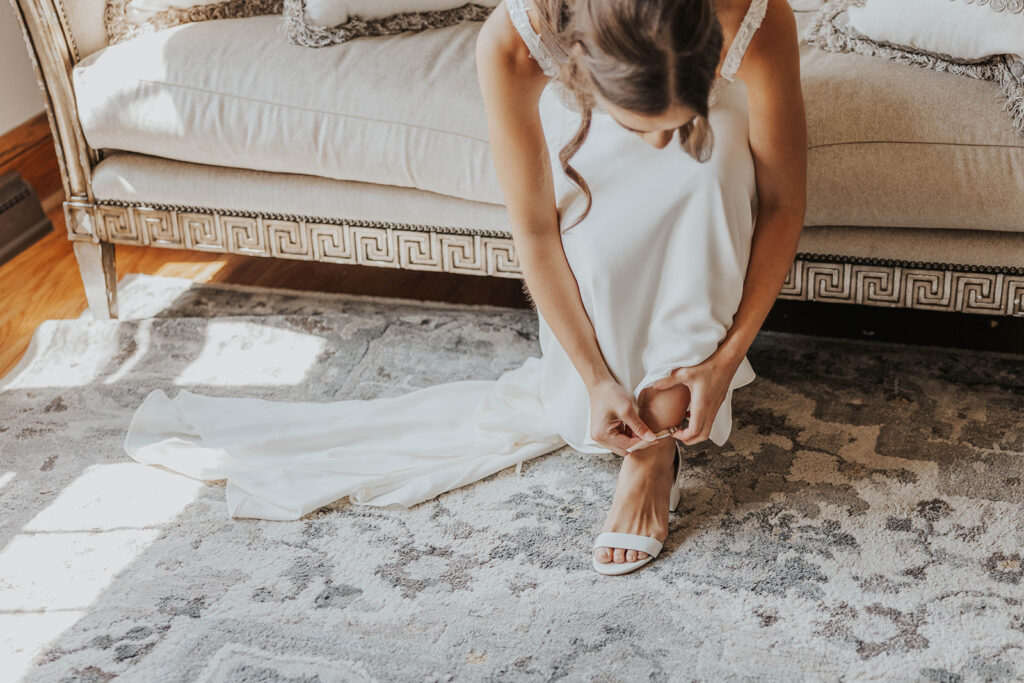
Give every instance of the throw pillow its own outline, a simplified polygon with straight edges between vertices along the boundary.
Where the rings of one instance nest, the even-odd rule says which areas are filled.
[[[291,43],[311,47],[320,47],[341,43],[361,36],[379,36],[444,27],[467,21],[484,21],[501,0],[477,0],[468,4],[463,0],[284,0],[284,14],[288,39]]]
[[[849,25],[874,41],[902,45],[920,51],[946,55],[961,61],[980,61],[1000,54],[1024,55],[1024,14],[992,10],[985,6],[968,4],[960,0],[866,0],[863,6],[853,6],[848,9]]]
[[[282,13],[282,0],[222,0],[216,3],[205,0],[106,0],[104,17],[109,44],[115,44],[151,32],[185,23],[216,19],[244,17]]]
[[[888,3],[885,19],[880,17],[867,5],[874,0],[828,0],[805,31],[804,37],[808,44],[833,52],[850,52],[887,58],[899,62],[999,83],[1007,101],[1006,108],[1010,114],[1017,132],[1024,137],[1024,60],[1019,55],[1021,39],[1017,39],[1012,33],[981,36],[962,33],[944,21],[945,13],[938,10],[944,3],[963,4],[966,11],[983,14],[971,20],[991,26],[993,16],[996,23],[1021,16],[1017,8],[1022,0],[924,0],[930,9],[922,14],[920,10],[903,12],[899,9],[910,0]],[[853,24],[856,18],[865,31],[877,31],[879,38],[863,33]],[[1015,53],[992,53],[1004,49],[1014,49]],[[955,7],[953,14],[957,14],[961,8]]]

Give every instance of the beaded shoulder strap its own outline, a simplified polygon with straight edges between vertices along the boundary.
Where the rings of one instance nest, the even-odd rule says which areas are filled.
[[[733,80],[740,66],[744,54],[751,41],[754,34],[761,24],[766,13],[768,0],[751,0],[750,5],[723,61],[721,69],[721,76],[729,80]]]
[[[525,0],[506,0],[506,6],[513,24],[526,44],[531,54],[546,76],[551,77],[555,76],[558,70],[558,66],[554,57],[530,23],[527,13],[531,9],[525,6]]]

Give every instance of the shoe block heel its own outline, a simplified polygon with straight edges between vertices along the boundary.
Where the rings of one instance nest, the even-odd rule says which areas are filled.
[[[678,440],[676,443],[676,452],[674,460],[674,471],[673,482],[671,491],[669,508],[670,512],[676,512],[681,496],[681,489],[678,483],[678,477],[681,466],[681,454]]]

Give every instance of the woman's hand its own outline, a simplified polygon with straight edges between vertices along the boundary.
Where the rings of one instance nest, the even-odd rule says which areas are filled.
[[[654,382],[649,386],[657,390],[664,390],[681,384],[687,386],[690,391],[690,402],[687,414],[689,422],[685,428],[674,432],[672,436],[687,445],[694,445],[709,438],[711,429],[720,407],[728,391],[731,381],[739,366],[739,362],[723,356],[716,351],[701,363],[695,366],[675,368],[669,376]]]
[[[613,379],[607,379],[588,387],[591,415],[591,438],[617,455],[625,457],[630,454],[625,450],[639,443],[641,449],[654,442],[654,432],[640,419],[638,407],[634,396]]]

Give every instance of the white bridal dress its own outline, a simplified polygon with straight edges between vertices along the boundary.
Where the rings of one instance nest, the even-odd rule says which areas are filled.
[[[411,506],[568,444],[585,454],[610,452],[589,437],[589,400],[583,381],[539,312],[540,356],[494,380],[466,380],[437,385],[396,397],[323,403],[270,401],[254,398],[209,397],[181,390],[172,398],[159,389],[150,393],[133,415],[124,445],[131,458],[203,480],[225,480],[229,516],[291,521],[347,495],[354,504]],[[697,365],[713,353],[726,334],[739,303],[750,250],[756,204],[754,169],[748,141],[747,99],[743,83],[732,80],[746,46],[763,17],[767,0],[754,0],[729,51],[712,94],[710,121],[715,136],[712,159],[702,164],[689,157],[675,141],[657,150],[601,112],[595,112],[590,134],[572,163],[589,182],[594,203],[586,220],[563,234],[563,245],[604,356],[614,376],[635,394],[676,367]],[[557,152],[576,122],[568,115],[560,128],[545,121],[555,178],[556,198],[564,225],[581,211],[586,200],[558,167]],[[553,57],[530,26],[523,0],[505,0],[510,16],[535,58],[549,76],[554,73]],[[714,420],[710,440],[721,446],[730,434],[732,391],[754,380],[755,373],[745,357]]]

